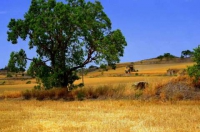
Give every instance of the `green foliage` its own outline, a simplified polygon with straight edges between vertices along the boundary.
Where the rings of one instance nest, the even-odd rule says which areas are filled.
[[[108,66],[110,66],[114,71],[116,68],[116,64],[114,63],[109,63]]]
[[[140,74],[136,73],[135,72],[135,76],[138,76]]]
[[[194,63],[195,62],[197,63],[192,66],[189,66],[187,70],[187,72],[190,77],[194,77],[195,79],[195,81],[199,81],[200,77],[200,46],[198,46],[198,47],[194,49],[193,55],[194,59]]]
[[[27,81],[26,84],[31,84],[31,81]]]
[[[85,94],[83,90],[79,90],[77,94],[77,97],[79,101],[80,101],[84,100],[85,96]]]
[[[176,58],[176,56],[172,55],[169,53],[164,53],[164,55],[161,55],[156,58],[162,60],[165,58],[168,60],[170,60],[174,58]]]
[[[7,73],[7,77],[12,77],[12,74],[11,73]]]
[[[93,3],[82,0],[66,0],[66,2],[56,2],[56,0],[32,0],[29,10],[25,14],[23,19],[11,19],[8,25],[9,30],[8,32],[8,40],[15,44],[16,44],[19,37],[24,40],[29,39],[29,49],[36,49],[37,54],[37,58],[27,58],[25,52],[20,52],[19,55],[21,60],[31,60],[32,62],[28,72],[31,76],[38,77],[41,81],[46,89],[49,89],[55,87],[66,87],[73,84],[75,80],[79,79],[76,73],[76,71],[92,61],[98,64],[102,61],[106,61],[112,63],[118,63],[121,56],[123,56],[125,46],[127,45],[125,38],[119,29],[112,31],[111,28],[111,22],[105,13],[101,4],[98,0]]]
[[[41,85],[37,85],[33,87],[35,88],[33,89],[37,90],[41,90]]]
[[[5,67],[0,69],[0,71],[3,70],[8,70],[8,67],[6,65]]]
[[[182,51],[181,54],[181,58],[187,58],[192,56],[193,54],[193,52],[189,50],[184,50],[186,51]]]
[[[28,75],[34,78],[36,76],[35,73],[34,66],[34,62],[31,62],[29,67],[27,71],[27,75]],[[36,66],[35,65],[35,67],[36,67]]]
[[[98,69],[98,67],[96,66],[91,65],[90,67],[89,65],[89,69]]]
[[[17,73],[21,71],[22,72],[26,71],[25,70],[27,61],[24,59],[26,56],[25,51],[21,49],[19,52],[11,52],[10,57],[8,64],[8,70],[11,72],[15,72]]]
[[[102,69],[105,71],[107,71],[107,65],[105,64],[101,64],[100,67]]]
[[[156,58],[162,60],[163,60],[164,56],[162,55],[161,55]]]
[[[84,87],[84,83],[81,83],[77,86],[81,88]]]

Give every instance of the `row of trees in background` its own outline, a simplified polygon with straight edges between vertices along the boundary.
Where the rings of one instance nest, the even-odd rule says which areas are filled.
[[[163,55],[159,55],[159,56],[155,58],[162,60],[165,59],[170,60],[174,58],[179,58],[169,53],[164,53]],[[193,52],[189,50],[185,50],[181,52],[181,58],[189,58],[193,56]]]

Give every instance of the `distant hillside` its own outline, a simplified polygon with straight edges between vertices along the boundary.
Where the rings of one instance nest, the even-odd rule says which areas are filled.
[[[161,59],[163,60],[155,58],[154,58],[142,60],[141,61],[131,62],[119,63],[117,64],[117,68],[123,67],[127,67],[125,66],[133,64],[136,65],[142,65],[157,64],[165,64],[180,63],[186,63],[193,62],[192,58],[180,58],[176,57],[178,58],[168,59]]]

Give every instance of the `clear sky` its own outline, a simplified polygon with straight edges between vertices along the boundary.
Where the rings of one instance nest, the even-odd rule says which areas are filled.
[[[106,13],[111,20],[113,29],[120,29],[125,37],[128,45],[125,49],[124,57],[121,58],[121,62],[130,62],[157,57],[157,56],[162,55],[165,53],[170,53],[176,56],[180,56],[182,50],[192,50],[200,44],[200,0],[100,0],[103,6]],[[8,62],[11,51],[18,51],[22,48],[25,49],[29,58],[33,57],[35,55],[34,51],[30,51],[28,48],[28,42],[20,40],[17,45],[13,45],[7,41],[7,33],[8,29],[7,26],[11,18],[19,19],[23,19],[23,15],[28,11],[31,1],[32,0],[1,0],[0,3],[0,68],[3,68]]]

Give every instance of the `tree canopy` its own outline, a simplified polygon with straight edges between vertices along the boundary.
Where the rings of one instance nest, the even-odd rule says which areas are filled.
[[[168,60],[175,58],[177,57],[169,53],[164,53],[164,55],[161,55],[156,58],[161,60],[165,58]]]
[[[193,54],[193,52],[189,50],[185,50],[181,52],[181,57],[183,58],[187,58],[192,56]]]
[[[17,72],[15,73],[22,71],[20,72],[24,72],[26,67],[26,61],[27,60],[23,59],[23,57],[25,54],[26,53],[22,50],[18,51],[20,52],[11,52],[10,57],[7,68],[9,70],[7,71],[13,72]]]
[[[18,43],[18,38],[25,40],[29,40],[28,44],[30,49],[36,48],[37,56],[33,58],[28,58],[25,53],[21,56],[25,59],[32,61],[32,73],[35,73],[36,77],[40,78],[46,88],[59,87],[65,87],[72,83],[77,79],[76,70],[83,67],[90,62],[94,62],[98,64],[102,61],[106,61],[110,63],[118,63],[123,55],[125,46],[127,45],[125,38],[120,30],[112,30],[111,24],[110,20],[103,10],[103,7],[99,1],[91,2],[87,2],[84,0],[66,0],[66,2],[56,2],[56,0],[32,0],[29,10],[24,16],[24,19],[11,19],[8,25],[9,31],[7,32],[8,36],[8,41],[10,41],[14,44]]]

